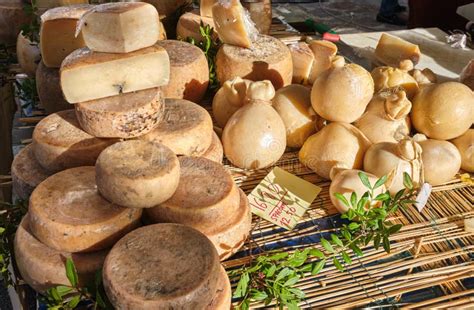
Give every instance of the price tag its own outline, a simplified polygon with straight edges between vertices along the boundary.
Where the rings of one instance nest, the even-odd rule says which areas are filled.
[[[293,229],[299,220],[303,215],[320,192],[321,188],[290,173],[276,166],[249,195],[248,198],[253,213],[279,226],[289,230]]]
[[[430,196],[432,191],[432,187],[430,184],[426,183],[424,183],[421,187],[416,199],[417,203],[415,205],[420,213],[421,213],[424,207],[425,207]]]

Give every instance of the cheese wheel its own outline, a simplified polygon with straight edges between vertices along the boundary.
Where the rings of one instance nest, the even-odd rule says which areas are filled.
[[[232,294],[230,281],[224,268],[222,266],[220,269],[220,275],[216,294],[209,305],[205,308],[211,310],[227,310],[231,309],[231,304]]]
[[[176,155],[198,156],[203,154],[211,145],[213,128],[212,124],[212,120],[208,112],[202,107],[190,101],[179,99],[165,99],[165,107],[163,119],[152,131],[145,135],[138,137],[140,139],[161,143],[170,148]]]
[[[157,44],[166,50],[170,59],[170,77],[169,84],[163,87],[164,97],[169,98],[185,99],[197,103],[201,102],[207,90],[209,83],[209,71],[207,59],[201,49],[187,42],[172,40],[157,41]]]
[[[161,88],[152,88],[129,93],[123,93],[115,96],[83,102],[75,104],[75,110],[77,119],[83,130],[95,137],[110,138],[131,138],[146,134],[152,130],[159,122],[163,116],[164,104]]]
[[[468,129],[464,134],[450,141],[455,145],[459,151],[461,155],[461,168],[466,171],[474,173],[474,129]]]
[[[155,206],[169,199],[174,193],[178,185],[180,173],[179,162],[177,157],[170,149],[163,145],[146,141],[134,140],[130,140],[117,143],[105,149],[99,157],[96,163],[96,179],[98,190],[105,198],[114,203],[122,206],[134,208],[146,208]]]
[[[221,142],[219,138],[215,132],[214,132],[212,136],[212,141],[210,147],[201,155],[200,156],[219,163],[222,163],[223,159],[223,147]]]
[[[155,207],[146,210],[148,217],[154,222],[169,222],[185,224],[199,230],[205,234],[209,232],[218,231],[227,227],[229,218],[238,213],[240,202],[239,191],[230,174],[222,165],[202,157],[191,157],[183,156],[179,158],[181,173],[179,183],[175,193],[170,199]]]
[[[49,171],[55,172],[74,167],[92,165],[94,165],[97,158],[104,148],[118,141],[114,139],[102,139],[93,137],[81,129],[73,109],[55,113],[48,116],[40,121],[35,128],[32,137],[33,141],[35,156],[41,166]]]
[[[38,64],[41,60],[40,50],[37,42],[31,42],[28,38],[24,36],[22,31],[18,36],[16,47],[16,53],[19,65],[24,73],[31,77],[34,77]]]
[[[217,253],[211,242],[201,233],[192,228],[177,224],[158,224],[143,227],[135,230],[124,237],[112,248],[105,261],[103,271],[104,288],[113,306],[118,309],[205,309],[215,295],[218,287],[221,268],[219,262]]]
[[[267,80],[271,81],[275,89],[291,84],[293,76],[293,66],[291,53],[287,46],[281,41],[274,37],[263,35],[259,35],[257,39],[252,45],[251,49],[244,48],[227,44],[223,44],[219,49],[216,58],[216,71],[217,77],[221,84],[228,80],[238,77],[255,81]]]
[[[70,283],[66,275],[65,263],[67,258],[71,258],[75,265],[78,275],[78,280],[80,287],[91,283],[94,279],[95,274],[101,267],[109,250],[105,250],[88,253],[70,253],[56,250],[48,247],[37,239],[32,233],[29,227],[29,218],[28,213],[22,220],[15,234],[14,247],[15,258],[16,264],[23,280],[36,291],[42,293],[48,289],[60,285],[65,285],[69,287]]]
[[[22,25],[30,23],[31,17],[27,16],[23,8],[23,4],[19,3],[0,3],[0,42],[7,44],[14,44],[17,39],[17,36],[20,32]]]
[[[200,27],[201,21],[205,26],[209,26],[214,29],[215,29],[214,21],[211,17],[207,17],[201,16],[195,12],[188,12],[182,15],[181,15],[178,21],[176,31],[178,39],[187,40],[185,39],[191,38],[198,42],[202,41],[203,38],[200,32]],[[218,38],[217,32],[215,30],[214,33],[213,38],[216,39]]]
[[[145,2],[153,5],[159,13],[161,18],[162,17],[166,17],[170,16],[175,15],[180,8],[185,8],[191,4],[193,2],[190,0],[146,0],[142,2]]]
[[[86,0],[37,0],[35,5],[39,8],[43,9],[47,9],[62,6],[66,6],[78,4],[86,4],[89,2]]]
[[[111,246],[124,235],[138,226],[142,212],[142,209],[125,208],[114,204],[104,199],[98,192],[95,180],[95,170],[93,166],[85,166],[70,169],[60,172],[46,179],[32,193],[29,203],[30,225],[31,231],[41,242],[57,250],[69,252],[90,252],[104,249]]]
[[[59,69],[55,68],[49,68],[41,61],[38,66],[36,73],[36,86],[40,102],[43,107],[49,114],[64,110],[70,109],[71,105],[64,99],[60,85],[59,73]]]
[[[447,141],[441,140],[427,139],[418,142],[422,149],[422,157],[424,177],[425,181],[434,186],[442,184],[452,180],[459,171],[461,167],[461,154],[454,144]]]
[[[14,159],[11,167],[12,185],[13,191],[18,198],[27,200],[35,188],[44,180],[52,174],[40,166],[35,157],[32,144],[28,145],[17,154]]]

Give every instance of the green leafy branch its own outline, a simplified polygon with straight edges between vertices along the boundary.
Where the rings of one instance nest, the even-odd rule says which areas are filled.
[[[36,108],[39,102],[39,100],[36,85],[36,80],[30,77],[19,80],[15,80],[15,84],[17,88],[17,93],[18,97],[22,102],[22,108],[27,108],[28,106],[32,106],[32,108]]]
[[[356,256],[363,256],[363,248],[372,244],[376,250],[382,245],[385,251],[390,253],[390,236],[396,233],[402,228],[402,224],[392,224],[389,219],[400,208],[404,208],[416,202],[412,198],[415,194],[415,190],[409,174],[404,174],[404,188],[398,192],[392,197],[388,191],[375,195],[376,190],[383,186],[387,180],[386,176],[378,179],[373,186],[364,172],[359,172],[360,181],[368,190],[359,198],[356,193],[352,193],[348,201],[342,194],[336,193],[335,197],[350,209],[340,217],[349,221],[335,233],[331,233],[328,238],[321,238],[321,249],[309,248],[302,250],[297,250],[291,254],[286,252],[260,256],[249,265],[230,272],[231,277],[240,276],[233,297],[240,300],[237,309],[248,310],[251,302],[262,302],[267,305],[274,301],[280,309],[299,309],[298,304],[304,300],[305,296],[303,291],[295,287],[299,280],[307,274],[316,275],[322,271],[331,262],[339,271],[345,271],[345,265],[353,264],[350,252]]]
[[[38,12],[38,8],[35,0],[31,0],[31,2],[27,2],[23,4],[23,9],[26,14],[30,19],[30,23],[21,25],[21,30],[24,36],[29,39],[33,43],[39,44],[39,37],[40,25]]]

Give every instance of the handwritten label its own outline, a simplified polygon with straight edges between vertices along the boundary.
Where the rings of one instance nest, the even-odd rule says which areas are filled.
[[[416,199],[417,203],[415,204],[419,212],[422,212],[423,208],[425,207],[430,196],[432,191],[432,187],[430,184],[426,183],[424,183],[421,187]]]
[[[279,226],[289,230],[293,229],[303,215],[320,192],[321,188],[290,173],[276,166],[248,196],[249,201],[253,213]]]

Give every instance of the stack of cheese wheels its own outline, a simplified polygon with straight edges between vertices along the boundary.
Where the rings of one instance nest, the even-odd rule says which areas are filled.
[[[117,243],[106,257],[103,270],[103,280],[106,293],[113,306],[118,309],[230,309],[231,299],[231,293],[230,282],[225,271],[219,262],[218,254],[210,241],[200,232],[187,226],[176,224],[156,224],[140,228],[128,234]]]
[[[6,0],[2,0],[0,3],[0,42],[1,42],[7,45],[14,44],[17,39],[17,36],[20,32],[22,25],[29,23],[31,19],[24,10],[23,4],[21,0],[11,0],[13,1]]]
[[[251,215],[246,195],[237,187],[228,171],[221,165],[205,158],[184,156],[179,159],[181,172],[178,186],[176,191],[170,199],[153,208],[146,209],[146,216],[153,222],[169,222],[185,224],[198,230],[205,234],[214,244],[221,260],[228,258],[242,246],[249,234],[251,223]]]

